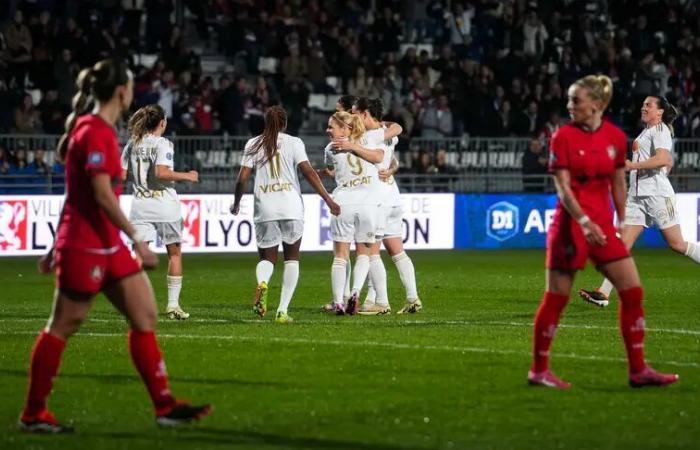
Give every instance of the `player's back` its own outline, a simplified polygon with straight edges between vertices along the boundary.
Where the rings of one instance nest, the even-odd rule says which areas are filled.
[[[92,176],[103,172],[110,177],[115,196],[121,195],[121,171],[119,161],[118,139],[114,128],[97,115],[89,114],[79,117],[69,139],[65,163],[66,171],[66,196],[62,221],[57,234],[56,247],[91,248],[112,248],[120,242],[119,232],[97,203],[92,185]]]
[[[288,220],[303,220],[303,206],[297,168],[300,163],[308,160],[303,141],[297,137],[279,132],[277,142],[277,150],[268,160],[263,147],[253,154],[254,146],[263,137],[259,136],[251,139],[246,143],[242,165],[255,170],[254,196],[255,200],[255,221]]]
[[[174,146],[168,139],[150,134],[146,134],[139,141],[132,140],[128,142],[122,154],[122,168],[130,170],[134,199],[130,216],[132,221],[174,222],[180,219],[180,207],[173,181],[165,181],[158,178],[156,170],[157,166],[165,166],[172,170],[174,166]]]
[[[378,204],[382,201],[377,194],[378,184],[378,172],[375,165],[351,153],[341,152],[334,152],[329,144],[325,150],[326,165],[335,167],[335,178],[337,186],[333,193],[335,200],[342,204]],[[362,145],[368,145],[365,140]]]

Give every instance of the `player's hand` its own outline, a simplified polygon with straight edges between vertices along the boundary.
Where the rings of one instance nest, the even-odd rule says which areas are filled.
[[[598,246],[602,246],[606,244],[607,237],[602,230],[597,224],[592,221],[589,221],[582,226],[585,239],[591,245]]]
[[[188,181],[194,183],[198,183],[199,181],[199,175],[197,171],[193,170],[192,170],[188,172]]]
[[[135,252],[141,263],[142,268],[145,270],[152,270],[156,268],[158,264],[158,259],[157,255],[150,250],[147,243],[140,241],[142,242],[134,242],[134,248]]]
[[[388,169],[380,169],[378,172],[379,179],[382,181],[386,181],[393,175],[393,171],[392,171]]]
[[[339,215],[341,211],[341,207],[332,199],[331,199],[326,202],[329,209],[332,215],[337,216]]]
[[[335,175],[335,171],[332,169],[326,168],[321,169],[317,170],[319,177],[326,177],[333,178]]]
[[[633,162],[629,160],[626,160],[625,163],[625,171],[629,171],[634,170],[636,169],[633,167]]]
[[[39,259],[37,264],[39,273],[45,275],[50,273],[54,270],[55,266],[54,255],[54,249],[52,248],[48,253],[44,255]]]
[[[238,215],[240,211],[240,203],[237,203],[235,202],[231,204],[230,209],[231,214],[236,215]]]
[[[347,139],[343,139],[341,140],[333,140],[332,142],[333,150],[337,153],[344,153],[351,152],[354,146],[354,144],[348,140]]]

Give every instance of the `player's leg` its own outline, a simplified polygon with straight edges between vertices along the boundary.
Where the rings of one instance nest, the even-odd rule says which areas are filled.
[[[546,289],[536,314],[534,325],[533,352],[533,363],[528,374],[528,380],[531,385],[538,385],[563,389],[569,388],[570,384],[556,377],[550,370],[549,365],[550,349],[557,330],[561,315],[567,304],[575,275],[575,270],[548,269],[546,275]]]
[[[331,269],[331,283],[333,295],[333,304],[331,308],[325,308],[325,310],[334,312],[339,315],[345,314],[344,289],[346,281],[346,271],[347,261],[349,257],[350,246],[350,242],[334,241],[333,246],[334,257]]]
[[[280,302],[277,311],[275,321],[278,323],[288,323],[292,322],[292,318],[288,316],[288,308],[297,285],[299,276],[299,264],[301,239],[304,225],[302,220],[290,220],[282,222],[284,262],[284,268],[282,285],[280,297]]]
[[[384,240],[384,244],[398,271],[406,293],[406,304],[399,310],[399,314],[419,312],[422,308],[422,303],[417,292],[417,288],[414,265],[411,259],[404,250],[401,235],[395,235]]]
[[[114,280],[103,290],[109,300],[129,321],[129,349],[133,363],[142,378],[154,406],[157,423],[162,426],[175,426],[199,419],[209,414],[210,405],[194,406],[176,400],[170,392],[166,367],[155,334],[155,327],[157,319],[157,309],[154,294],[146,273],[140,271],[123,276],[115,270]],[[115,265],[123,267],[127,257],[120,257],[122,262],[115,260]]]
[[[36,433],[65,433],[73,431],[72,427],[65,426],[57,422],[53,415],[47,408],[47,399],[52,390],[54,378],[57,374],[65,347],[68,338],[77,332],[91,307],[94,294],[86,294],[75,292],[64,292],[57,289],[54,294],[54,299],[52,313],[46,326],[35,340],[30,362],[28,390],[25,404],[19,422],[20,428],[24,431]]]
[[[674,374],[666,374],[658,373],[645,363],[644,356],[644,346],[645,328],[644,311],[642,305],[644,295],[636,266],[632,258],[628,257],[600,265],[599,269],[613,284],[617,290],[620,300],[620,326],[628,358],[630,386],[637,387],[652,385],[665,385],[670,384],[678,380],[678,376]]]
[[[700,264],[700,243],[695,242],[685,241],[682,235],[681,230],[679,225],[675,225],[660,231],[671,249],[678,253],[685,255],[695,262]]]
[[[166,222],[156,224],[156,230],[161,240],[165,245],[168,257],[168,272],[166,278],[167,283],[168,301],[166,308],[166,317],[173,320],[184,320],[188,319],[190,315],[180,308],[179,299],[183,281],[183,271],[181,245],[182,237],[182,220],[175,222]]]
[[[361,315],[380,315],[390,313],[390,308],[388,300],[387,289],[386,272],[380,254],[381,242],[375,242],[372,246],[369,253],[369,269],[368,294],[359,312]]]
[[[613,287],[612,282],[605,277],[600,287],[594,290],[588,290],[580,289],[578,293],[581,298],[585,301],[600,307],[604,307],[608,306],[610,297]],[[644,225],[629,224],[631,225],[625,225],[621,231],[621,238],[627,249],[631,249],[641,233],[644,229]]]
[[[253,310],[254,313],[261,317],[265,316],[267,309],[267,301],[268,285],[274,270],[274,266],[277,260],[278,247],[282,242],[282,233],[278,221],[269,221],[265,222],[256,222],[255,225],[256,238],[258,247],[259,261],[256,267],[256,286]]]
[[[359,312],[359,306],[360,292],[369,274],[370,262],[370,254],[372,246],[375,242],[356,242],[356,256],[353,274],[351,294],[346,306],[346,313],[352,315]]]

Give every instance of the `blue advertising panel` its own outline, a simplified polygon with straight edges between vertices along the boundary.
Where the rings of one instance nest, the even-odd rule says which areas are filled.
[[[456,248],[474,248],[483,249],[506,248],[545,248],[546,233],[553,219],[557,198],[555,194],[464,194],[455,196],[455,231],[454,242]],[[666,245],[657,229],[646,229],[635,246],[662,247]]]

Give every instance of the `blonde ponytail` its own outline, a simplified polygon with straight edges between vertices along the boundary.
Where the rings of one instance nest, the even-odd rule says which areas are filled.
[[[612,98],[613,92],[613,84],[611,78],[605,75],[589,75],[577,80],[574,84],[585,88],[592,99],[602,103],[603,110],[607,108]]]
[[[332,115],[332,119],[341,125],[348,128],[350,131],[349,137],[350,141],[355,142],[359,141],[365,133],[365,128],[363,120],[359,115],[341,111],[342,112],[337,112]]]

